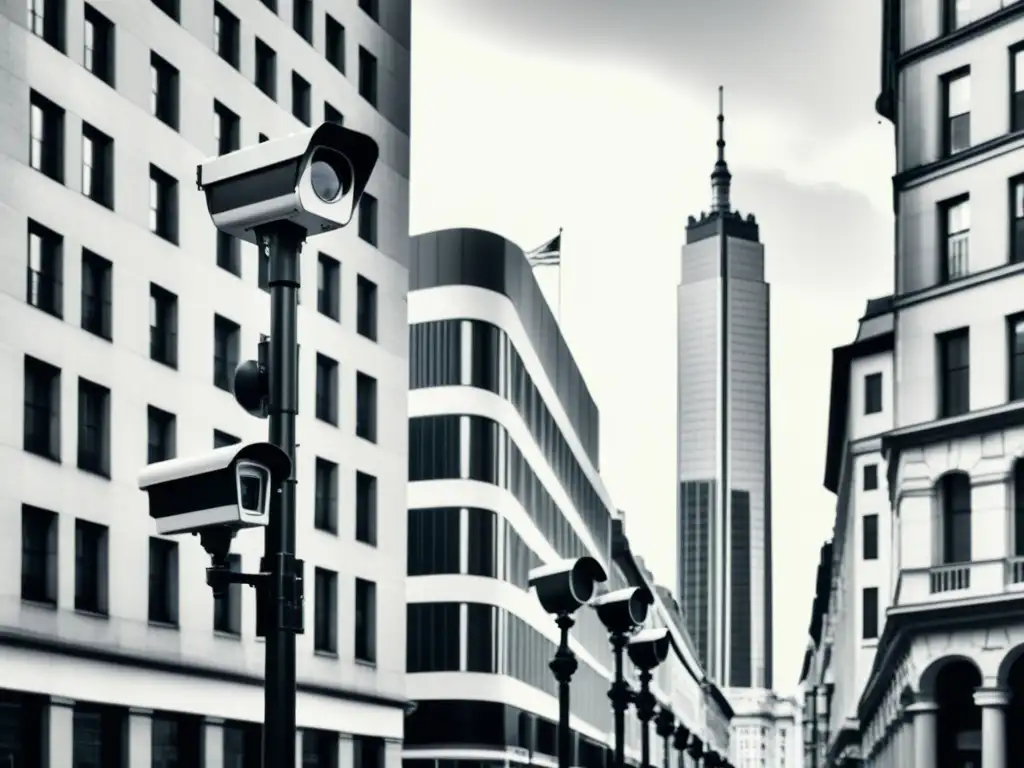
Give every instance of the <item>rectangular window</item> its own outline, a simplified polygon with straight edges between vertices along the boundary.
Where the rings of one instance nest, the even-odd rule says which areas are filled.
[[[360,275],[357,279],[357,331],[360,335],[373,341],[377,341],[377,299],[378,291],[376,283]]]
[[[81,327],[88,332],[107,340],[112,339],[112,274],[113,266],[110,261],[84,248],[82,254]]]
[[[941,546],[942,565],[972,562],[972,489],[970,477],[965,472],[954,472],[942,475],[938,484],[942,530]],[[970,584],[964,583],[964,588]]]
[[[30,94],[30,110],[29,155],[31,167],[59,183],[64,183],[64,133],[65,111],[54,103],[37,92],[33,90]]]
[[[962,196],[939,204],[940,219],[943,227],[941,270],[941,282],[946,283],[968,276],[969,271],[970,232],[971,224],[969,197]]]
[[[113,209],[114,203],[113,174],[114,147],[113,138],[84,122],[82,141],[82,192],[85,196],[109,209]]]
[[[173,244],[178,245],[178,181],[151,163],[150,168],[150,203],[149,226],[151,231],[158,236]]]
[[[328,102],[324,101],[324,121],[336,123],[340,125],[344,125],[344,118],[341,112]]]
[[[22,505],[22,542],[21,599],[33,602],[56,605],[57,601],[58,579],[58,517],[55,512],[27,505]]]
[[[150,622],[176,626],[178,622],[178,547],[176,542],[151,536],[149,543],[149,597],[148,618]]]
[[[359,8],[375,22],[379,22],[379,0],[359,0]]]
[[[312,13],[312,0],[294,0],[293,5],[293,30],[308,43],[312,43],[313,34]]]
[[[1008,318],[1009,360],[1009,401],[1024,399],[1024,315],[1020,314]]]
[[[276,93],[277,57],[276,52],[258,38],[255,41],[255,86],[272,100],[276,100]]]
[[[359,63],[358,84],[359,94],[372,106],[376,107],[378,99],[378,63],[376,57],[364,48],[360,46],[358,62]]]
[[[148,449],[147,462],[151,464],[172,459],[176,454],[176,417],[170,413],[150,405],[147,412]]]
[[[28,304],[58,318],[63,318],[63,237],[55,232],[29,219],[27,231],[28,242],[27,263],[27,279],[26,300]]]
[[[108,530],[106,526],[79,518],[75,522],[75,609],[105,616],[108,612],[107,599],[108,559]]]
[[[240,349],[240,325],[219,315],[214,316],[214,366],[213,383],[219,388],[229,392],[233,392],[233,385],[234,373],[239,363]]]
[[[878,489],[878,468],[877,464],[868,464],[863,466],[863,482],[862,487],[864,491],[870,491]]]
[[[385,764],[384,755],[384,739],[357,734],[352,736],[353,756],[353,768],[384,768]]]
[[[240,443],[241,439],[231,434],[215,429],[213,432],[213,445],[214,449],[220,448]]]
[[[317,309],[319,313],[336,321],[340,320],[340,279],[341,265],[337,260],[320,251],[318,255],[318,270]]]
[[[27,452],[60,462],[60,389],[61,373],[59,369],[49,364],[26,355],[24,359],[24,421],[23,448]]]
[[[376,663],[376,584],[356,577],[355,584],[355,658],[360,661],[371,663]]]
[[[78,383],[78,468],[105,477],[110,477],[110,389],[80,377]]]
[[[878,589],[873,587],[863,589],[862,596],[862,638],[866,640],[873,639],[877,639],[879,634],[879,612]]]
[[[357,470],[356,475],[356,540],[374,547],[377,543],[377,481],[375,477]]]
[[[337,650],[337,573],[318,567],[315,570],[314,597],[314,647],[316,651],[334,654]]]
[[[178,299],[176,295],[151,282],[150,287],[150,359],[177,369],[177,315]]]
[[[226,233],[216,230],[216,261],[218,267],[236,276],[241,277],[240,243],[238,239]]]
[[[215,50],[219,57],[237,70],[239,66],[240,36],[240,26],[238,18],[219,2],[214,2],[214,40]]]
[[[972,21],[971,8],[971,0],[943,0],[943,28],[944,34],[950,34],[962,28]]]
[[[862,555],[864,560],[876,560],[878,557],[879,545],[878,539],[879,531],[879,519],[877,514],[870,514],[863,517],[863,538]]]
[[[969,70],[963,69],[942,77],[944,112],[943,135],[944,155],[953,155],[968,149],[971,144],[971,78]]]
[[[1019,263],[1024,262],[1024,178],[1017,178],[1010,181],[1010,214],[1011,224],[1010,239],[1011,243],[1010,252],[1010,263]]]
[[[371,442],[377,442],[377,379],[358,371],[356,379],[356,436]]]
[[[296,72],[293,71],[291,76],[292,94],[292,115],[308,126],[311,124],[311,88],[309,83]]]
[[[969,329],[963,328],[937,336],[939,377],[939,418],[948,418],[966,413],[970,410],[969,361],[970,354]]]
[[[240,120],[239,116],[219,101],[214,100],[214,133],[217,155],[224,155],[240,148]]]
[[[115,28],[112,22],[94,7],[87,3],[84,9],[83,48],[83,64],[86,69],[103,82],[114,88],[115,82]]]
[[[865,404],[864,411],[867,415],[879,413],[883,410],[882,373],[872,373],[864,377],[864,390]]]
[[[364,241],[376,247],[378,243],[378,201],[372,196],[364,192],[358,203],[358,235]]]
[[[63,53],[65,49],[66,0],[28,0],[27,6],[28,12],[27,26],[31,32],[55,48]]]
[[[179,96],[180,78],[179,71],[167,61],[154,52],[151,52],[151,113],[162,122],[176,131],[179,130],[180,110]]]
[[[338,467],[336,463],[317,457],[315,463],[315,485],[314,524],[317,529],[331,533],[337,533],[338,491]]]
[[[241,614],[242,584],[229,584],[224,594],[214,598],[214,610],[213,623],[214,631],[234,636],[241,636]],[[237,554],[229,554],[227,564],[230,571],[236,573],[241,573],[241,556]]]
[[[302,744],[302,768],[339,768],[339,737],[337,733],[327,731],[307,729],[303,728],[301,732]]]
[[[338,365],[336,361],[321,354],[317,354],[316,361],[316,418],[336,426],[338,422]]]
[[[278,6],[277,4],[277,0],[259,0],[267,9],[276,14]]]
[[[345,29],[336,19],[329,14],[325,14],[325,57],[329,63],[341,73],[345,74]]]

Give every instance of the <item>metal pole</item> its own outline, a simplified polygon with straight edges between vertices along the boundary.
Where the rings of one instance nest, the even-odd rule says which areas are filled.
[[[654,715],[657,702],[649,688],[653,673],[649,670],[640,669],[639,674],[640,690],[636,699],[637,716],[641,723],[641,768],[650,768],[650,722]]]
[[[612,704],[614,724],[614,768],[625,768],[624,751],[625,729],[625,714],[630,702],[632,692],[624,679],[623,662],[623,654],[629,639],[627,635],[615,633],[610,637],[613,650],[614,662],[614,680],[608,694]]]
[[[553,659],[549,665],[558,683],[559,714],[558,733],[558,768],[571,768],[572,754],[572,733],[569,722],[570,708],[570,681],[578,666],[578,662],[568,643],[570,630],[574,623],[574,619],[568,615],[557,616],[556,623],[560,630],[560,642]]]
[[[286,452],[292,461],[292,472],[273,500],[265,538],[265,556],[262,571],[270,574],[265,665],[265,704],[263,738],[263,768],[292,768],[296,763],[296,632],[301,630],[301,623],[296,627],[296,607],[301,614],[301,599],[297,593],[299,569],[295,556],[296,538],[296,483],[295,474],[298,365],[297,308],[300,279],[299,258],[306,231],[283,222],[257,233],[260,248],[269,259],[269,282],[271,305],[271,321],[269,349],[269,440]]]

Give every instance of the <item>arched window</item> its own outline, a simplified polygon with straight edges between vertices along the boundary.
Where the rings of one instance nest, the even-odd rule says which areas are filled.
[[[963,563],[971,561],[971,485],[969,476],[961,471],[944,475],[939,482],[939,496],[941,515],[941,560],[943,564]]]
[[[1024,459],[1018,459],[1013,465],[1013,536],[1013,555],[1018,556],[1024,556]]]

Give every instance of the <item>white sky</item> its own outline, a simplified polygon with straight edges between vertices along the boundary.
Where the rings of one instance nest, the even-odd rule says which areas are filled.
[[[601,412],[603,477],[618,507],[626,510],[628,536],[660,582],[675,590],[676,296],[686,218],[709,205],[716,124],[716,82],[630,61],[628,52],[603,56],[601,39],[571,55],[552,46],[530,45],[496,24],[464,20],[458,0],[416,0],[413,27],[413,233],[454,226],[489,228],[530,249],[563,228],[562,327]],[[891,219],[892,127],[879,124],[867,95],[877,82],[878,45],[848,63],[849,91],[859,94],[851,120],[835,125],[766,97],[730,100],[730,83],[725,81],[728,149],[735,207],[759,216],[772,295],[775,654],[776,688],[794,690],[806,641],[819,547],[831,534],[835,500],[822,486],[832,347],[851,342],[866,299],[889,292],[891,285]],[[752,60],[737,91],[762,95],[785,91],[785,74]],[[554,304],[556,270],[544,269],[538,275]],[[689,44],[682,29],[678,45]]]

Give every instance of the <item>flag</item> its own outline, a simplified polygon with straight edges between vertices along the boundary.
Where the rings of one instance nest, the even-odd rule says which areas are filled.
[[[543,244],[525,254],[527,261],[531,266],[544,265],[558,265],[561,261],[561,237],[562,231],[560,229],[557,235]]]

